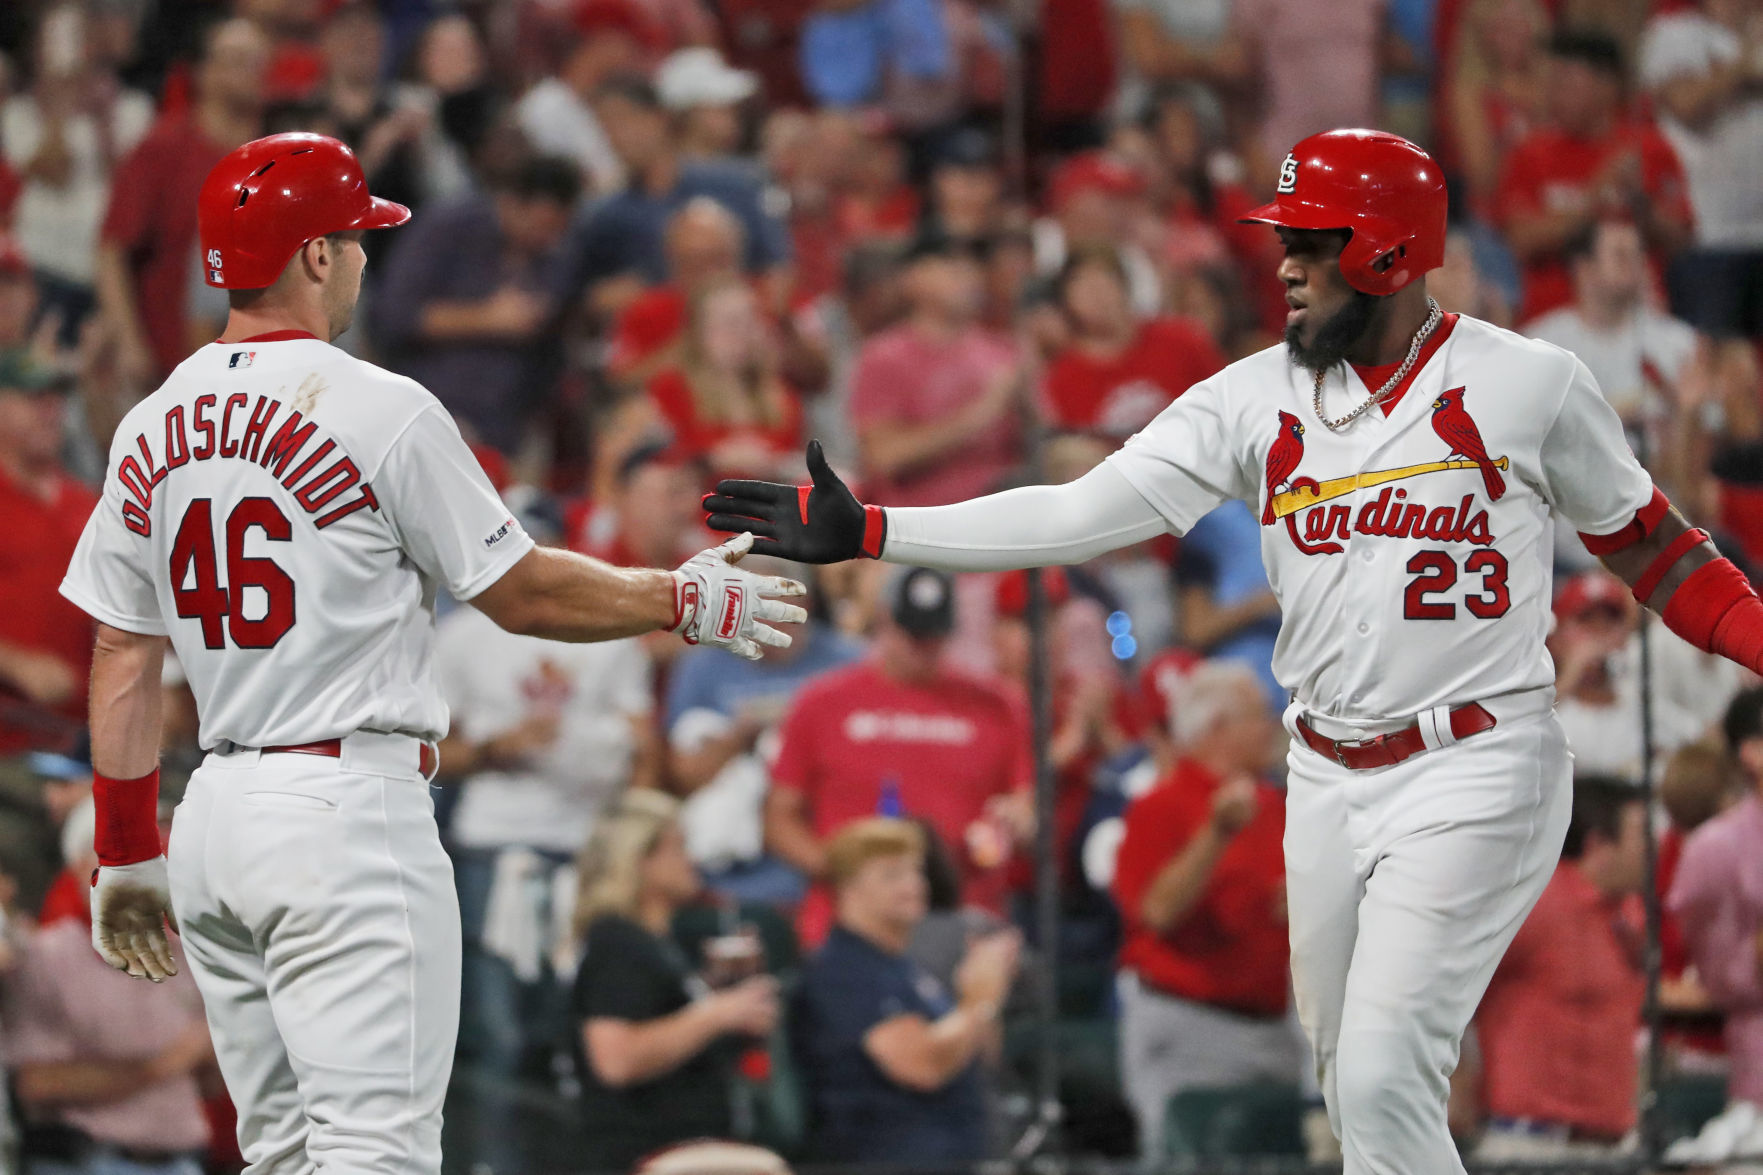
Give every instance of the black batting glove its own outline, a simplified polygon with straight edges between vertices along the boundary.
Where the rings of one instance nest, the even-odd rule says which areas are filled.
[[[885,515],[880,507],[862,505],[828,465],[820,441],[814,440],[807,445],[806,462],[812,484],[798,485],[725,478],[703,502],[709,528],[730,533],[751,532],[754,536],[753,552],[811,564],[833,563],[861,557],[879,558],[885,533]]]

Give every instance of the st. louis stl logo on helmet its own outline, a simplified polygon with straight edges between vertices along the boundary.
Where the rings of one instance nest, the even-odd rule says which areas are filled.
[[[1294,154],[1287,154],[1281,166],[1276,191],[1283,194],[1293,193],[1295,190],[1298,162]]]

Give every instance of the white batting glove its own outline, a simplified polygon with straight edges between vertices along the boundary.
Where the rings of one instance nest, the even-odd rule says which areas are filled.
[[[120,866],[102,866],[95,872],[91,901],[93,946],[108,964],[135,977],[143,977],[157,983],[179,972],[171,953],[165,925],[169,919],[173,930],[177,929],[171,907],[166,858],[162,855],[141,862]]]
[[[676,615],[670,631],[681,633],[687,643],[726,648],[745,659],[757,660],[763,655],[760,646],[789,647],[793,638],[763,622],[799,624],[807,620],[806,610],[771,597],[803,596],[806,587],[798,581],[746,572],[734,566],[753,546],[753,535],[745,532],[714,548],[700,552],[674,571]]]

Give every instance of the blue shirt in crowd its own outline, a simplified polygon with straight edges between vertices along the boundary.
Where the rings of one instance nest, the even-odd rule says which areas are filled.
[[[945,987],[918,964],[887,952],[843,927],[835,927],[805,968],[792,1009],[792,1034],[810,1101],[810,1150],[816,1160],[834,1162],[884,1162],[904,1165],[972,1161],[986,1157],[987,1117],[977,1060],[939,1090],[921,1093],[890,1081],[862,1046],[867,1031],[893,1017],[916,1014],[934,1022],[955,1007]]]
[[[1178,574],[1184,585],[1208,589],[1217,605],[1225,608],[1270,589],[1261,555],[1261,528],[1255,516],[1242,501],[1228,501],[1203,517],[1181,539]],[[1263,618],[1240,629],[1210,649],[1208,656],[1242,661],[1252,666],[1262,680],[1275,711],[1283,711],[1289,696],[1274,676],[1271,662],[1281,622],[1276,616]]]
[[[887,74],[892,70],[913,79],[936,79],[948,76],[954,69],[954,54],[939,0],[874,0],[866,5],[837,11],[830,6],[809,16],[803,27],[799,55],[804,84],[819,105],[846,107],[879,100]]]
[[[664,711],[664,728],[671,730],[682,714],[692,709],[706,709],[734,718],[745,706],[788,701],[808,680],[857,660],[863,653],[862,647],[825,624],[812,622],[795,631],[795,647],[790,655],[751,662],[725,650],[701,647],[687,652],[676,664],[670,676]]]

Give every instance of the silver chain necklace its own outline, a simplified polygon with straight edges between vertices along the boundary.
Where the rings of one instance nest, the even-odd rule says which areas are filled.
[[[1314,375],[1313,405],[1316,416],[1332,431],[1341,431],[1361,415],[1386,399],[1408,374],[1416,362],[1424,343],[1437,327],[1442,318],[1442,313],[1437,301],[1428,296],[1427,302],[1429,310],[1427,318],[1414,337],[1406,357],[1395,373],[1381,387],[1345,416],[1331,420],[1324,414],[1322,395],[1327,370],[1316,371]]]

